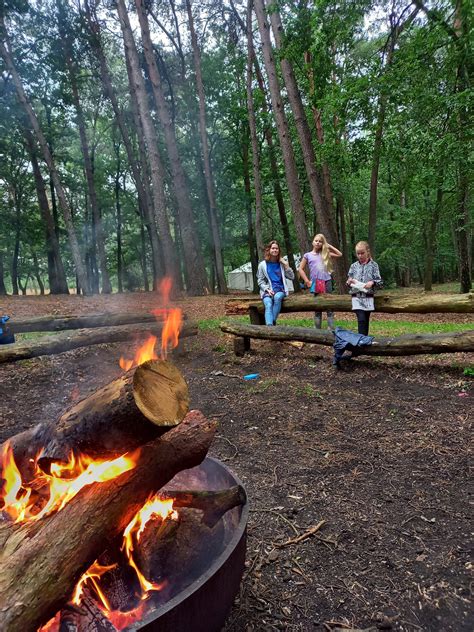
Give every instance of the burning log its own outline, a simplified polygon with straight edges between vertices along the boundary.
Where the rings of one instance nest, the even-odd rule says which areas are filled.
[[[46,336],[35,342],[18,342],[13,345],[5,345],[0,351],[0,363],[12,362],[44,355],[56,354],[81,347],[98,344],[120,342],[129,340],[135,336],[145,336],[150,333],[160,337],[163,328],[162,324],[153,323],[127,325],[118,327],[99,327],[95,329],[83,329],[73,333],[67,331],[58,333],[53,336]],[[184,323],[180,333],[180,338],[197,335],[197,323]]]
[[[71,451],[97,459],[112,458],[129,451],[158,436],[182,420],[189,409],[189,397],[187,385],[180,371],[168,361],[152,360],[144,363],[101,388],[63,413],[55,423],[40,426],[24,432],[10,439],[16,463],[24,480],[31,480],[34,473],[36,455],[43,449],[38,465],[47,471],[52,461],[68,461]]]
[[[108,543],[121,533],[149,496],[157,491],[180,470],[196,466],[204,459],[216,429],[216,423],[207,421],[198,411],[190,411],[183,422],[164,435],[141,448],[136,467],[109,481],[85,486],[62,510],[35,521],[22,524],[0,523],[0,628],[5,632],[32,632],[52,617],[68,600],[80,576],[107,547]]]

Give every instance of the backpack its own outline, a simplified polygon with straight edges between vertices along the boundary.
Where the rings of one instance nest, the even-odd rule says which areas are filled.
[[[10,329],[6,323],[9,319],[9,316],[0,316],[0,344],[10,344],[15,342],[14,334],[10,330]]]

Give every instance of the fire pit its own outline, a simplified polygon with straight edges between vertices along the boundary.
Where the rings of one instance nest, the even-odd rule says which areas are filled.
[[[126,630],[135,630],[169,632],[213,632],[221,629],[235,597],[238,591],[244,568],[246,545],[246,528],[248,517],[248,505],[235,507],[222,517],[225,529],[224,539],[216,546],[213,557],[203,565],[201,574],[188,585],[175,586],[172,576],[168,579],[173,590],[169,595],[169,600],[147,613],[141,621],[129,626]],[[212,491],[241,484],[237,477],[221,462],[208,456],[200,466],[179,473],[166,487],[172,489],[204,489],[201,485],[202,480],[206,480],[206,489]]]

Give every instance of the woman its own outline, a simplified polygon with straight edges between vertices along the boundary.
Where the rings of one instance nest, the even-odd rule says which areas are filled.
[[[264,260],[260,262],[257,272],[257,280],[260,290],[260,295],[263,301],[265,308],[265,321],[266,325],[271,326],[276,325],[277,318],[281,310],[282,301],[289,293],[286,279],[294,280],[294,273],[286,262],[282,260],[279,245],[277,241],[273,240],[265,247],[264,254]]]

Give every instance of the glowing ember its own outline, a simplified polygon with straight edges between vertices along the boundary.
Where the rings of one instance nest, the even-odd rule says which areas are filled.
[[[55,463],[51,464],[51,474],[46,474],[37,468],[36,472],[37,476],[31,483],[24,484],[13,457],[13,453],[10,445],[7,441],[4,447],[2,457],[3,468],[0,477],[5,480],[0,497],[3,504],[2,510],[15,522],[34,521],[39,519],[53,511],[60,511],[84,486],[97,482],[103,482],[112,479],[129,470],[134,469],[138,453],[131,457],[122,456],[110,461],[95,461],[84,455],[76,458],[72,453],[68,462],[63,465]],[[41,489],[41,499],[47,499],[45,504],[41,508],[37,506],[37,497],[32,493],[33,489]]]
[[[163,306],[151,311],[158,321],[163,321],[163,327],[161,337],[161,351],[160,358],[166,360],[169,350],[178,346],[179,334],[182,324],[182,313],[181,309],[168,307],[169,299],[172,286],[172,280],[167,277],[161,281],[159,289]],[[149,360],[158,359],[158,355],[155,351],[155,344],[157,340],[156,336],[151,335],[136,352],[133,360],[121,357],[119,361],[120,367],[126,371]]]

